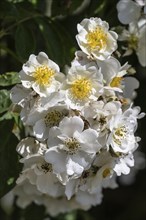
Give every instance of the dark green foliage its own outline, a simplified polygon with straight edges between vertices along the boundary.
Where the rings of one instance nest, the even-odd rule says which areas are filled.
[[[0,122],[0,198],[13,188],[15,184],[15,180],[16,180],[19,174],[20,170],[20,166],[18,160],[18,155],[16,151],[16,145],[18,144],[18,140],[14,134],[13,135],[12,130],[14,126],[14,120],[8,120]]]

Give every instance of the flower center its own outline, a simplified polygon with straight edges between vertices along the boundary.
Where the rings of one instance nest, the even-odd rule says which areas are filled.
[[[138,37],[133,34],[131,34],[128,40],[128,46],[130,49],[137,50],[138,44]]]
[[[74,81],[71,87],[71,92],[74,98],[79,100],[83,100],[89,97],[89,96],[91,92],[92,87],[91,82],[89,79],[85,78],[80,78],[82,79],[76,79],[78,80]]]
[[[89,32],[86,36],[87,42],[89,46],[91,49],[95,49],[96,48],[98,50],[100,50],[106,47],[107,43],[107,35],[103,29],[104,28],[98,27],[93,31]]]
[[[67,153],[73,155],[71,154],[75,154],[78,150],[78,149],[80,146],[80,145],[76,139],[74,138],[69,138],[65,140],[65,144],[68,149]]]
[[[103,178],[105,178],[110,175],[111,171],[109,168],[106,168],[102,173]]]
[[[35,79],[35,80],[37,83],[38,84],[41,86],[45,86],[50,84],[51,82],[51,80],[54,75],[54,70],[46,66],[42,65],[42,66],[37,67],[34,72],[33,76]]]
[[[44,119],[46,127],[50,127],[50,128],[54,126],[58,126],[60,121],[62,120],[65,115],[66,114],[60,111],[54,110],[48,113],[47,114],[45,117],[45,119]]]
[[[42,164],[41,167],[42,170],[45,174],[49,172],[52,172],[52,165],[50,163],[46,163],[46,162]]]
[[[120,87],[121,83],[121,81],[124,79],[121,77],[114,77],[111,82],[110,85],[112,87]]]
[[[114,136],[113,134],[113,139],[116,144],[121,145],[122,140],[126,137],[127,131],[125,126],[122,126],[118,128],[115,130]]]

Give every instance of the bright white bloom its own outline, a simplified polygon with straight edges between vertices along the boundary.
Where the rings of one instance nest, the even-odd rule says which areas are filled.
[[[107,187],[112,188],[116,188],[117,186],[115,179],[115,174],[113,177],[114,171],[113,169],[115,165],[115,158],[111,156],[109,152],[105,151],[103,151],[103,152],[97,155],[90,168],[86,170],[85,169],[81,176],[81,177],[77,179],[70,179],[66,184],[65,189],[65,193],[68,199],[70,199],[75,193],[76,195],[77,196],[80,191],[84,192],[84,197],[87,193],[89,196],[89,193],[91,197],[98,198],[96,201],[98,205],[98,202],[101,202],[101,191],[102,187],[107,188]]]
[[[57,178],[55,174],[53,174],[53,172],[52,165],[48,163],[44,160],[44,154],[47,149],[45,147],[45,143],[44,145],[32,138],[25,138],[27,139],[23,139],[19,144],[18,143],[17,150],[23,157],[20,161],[20,162],[24,163],[23,171],[22,172],[19,178],[17,179],[16,183],[19,184],[26,180],[29,180],[32,185],[36,185],[37,189],[41,192],[54,197],[61,196],[62,194],[63,186],[59,183]]]
[[[143,117],[146,114],[140,112],[140,107],[133,108],[131,102],[135,90],[139,85],[138,81],[125,75],[130,72],[130,66],[126,62],[122,67],[119,61],[111,55],[117,48],[117,34],[109,29],[108,23],[98,18],[92,18],[90,19],[84,19],[78,26],[78,35],[76,36],[78,43],[82,50],[75,53],[76,57],[72,62],[70,68],[66,69],[66,76],[61,73],[57,64],[50,60],[46,54],[41,51],[37,56],[31,55],[28,61],[24,64],[20,74],[22,85],[16,85],[11,91],[11,98],[15,106],[19,108],[21,120],[29,132],[26,138],[21,140],[16,149],[21,157],[20,162],[24,164],[22,171],[16,182],[18,184],[13,191],[14,195],[18,195],[17,205],[23,208],[27,207],[32,201],[39,205],[44,205],[48,214],[53,216],[77,209],[87,210],[92,206],[100,204],[103,196],[102,189],[108,187],[113,189],[117,187],[116,178],[118,176],[130,174],[130,168],[134,166],[134,159],[133,154],[137,148],[140,138],[134,135],[137,128],[137,120]],[[144,50],[146,29],[146,25],[141,21],[136,28],[135,24],[130,24],[131,29],[121,36],[121,40],[128,40],[128,51],[135,50],[140,61],[143,66],[145,65],[145,57]],[[125,0],[121,0],[118,7],[123,7]],[[143,0],[140,1],[139,7],[143,6]],[[129,80],[134,85],[129,85]],[[131,0],[129,0],[128,6],[131,4]],[[130,13],[134,10],[132,7]]]
[[[66,95],[66,99],[65,101],[67,105],[71,108],[76,109],[82,109],[84,105],[90,102],[90,101],[97,100],[97,98],[101,95],[102,91],[102,76],[98,70],[95,65],[93,66],[74,66],[70,69],[65,83],[64,84],[64,88]]]
[[[139,109],[138,107],[133,108],[135,109],[130,108],[128,109],[122,114],[121,110],[120,109],[116,116],[111,119],[109,123],[109,127],[111,131],[111,133],[107,141],[107,145],[113,147],[111,148],[115,151],[113,152],[118,152],[126,154],[134,151],[137,149],[138,145],[139,138],[135,137],[134,134],[135,131],[137,127],[137,118],[140,118],[144,116],[143,114],[138,115],[140,110]]]
[[[21,111],[21,118],[23,122],[24,123],[29,126],[34,126],[37,121],[40,120],[41,116],[43,117],[43,112],[47,112],[48,110],[54,106],[59,105],[65,104],[64,103],[63,101],[65,97],[63,93],[59,92],[54,92],[50,95],[45,97],[34,96],[33,101],[34,102],[27,102],[27,105]]]
[[[107,59],[117,48],[117,40],[118,36],[115,32],[111,31],[109,31],[109,26],[107,22],[103,21],[99,18],[91,18],[89,19],[83,19],[81,23],[77,25],[77,28],[79,33],[76,37],[78,43],[83,52],[84,52],[88,55],[93,57],[94,58],[101,60]]]
[[[121,23],[126,24],[128,24],[132,22],[138,21],[139,17],[140,19],[141,11],[141,6],[137,3],[131,0],[120,0],[117,5],[118,15],[118,17]],[[140,0],[136,1],[138,2]]]
[[[108,92],[113,91],[122,92],[123,90],[123,84],[122,86],[124,79],[123,77],[126,73],[127,75],[127,69],[129,68],[129,64],[128,66],[127,63],[123,66],[121,66],[118,60],[112,57],[108,59],[103,61],[97,61],[97,63],[100,69],[101,69],[101,73],[103,74],[103,78],[105,86],[104,87],[106,93],[110,93]]]
[[[131,66],[127,64],[129,63],[125,63],[122,67],[119,61],[115,58],[113,57],[109,57],[111,58],[102,61],[98,60],[93,60],[88,57],[87,56],[86,54],[81,51],[77,51],[76,54],[76,56],[72,63],[72,66],[77,68],[78,67],[82,66],[82,68],[86,68],[90,66],[95,66],[98,72],[99,72],[98,76],[98,80],[99,78],[102,85],[103,84],[104,91],[104,95],[113,96],[114,96],[116,91],[121,92],[123,92],[123,90],[125,87],[125,79],[123,76],[127,74],[127,71],[130,67]],[[101,89],[100,93],[102,91]]]
[[[97,137],[98,139],[98,134],[95,130],[91,129],[82,130],[84,129],[84,121],[79,117],[75,116],[69,118],[65,117],[60,123],[58,129],[54,129],[50,130],[48,141],[48,144],[49,148],[46,152],[45,157],[45,159],[47,162],[52,164],[54,172],[58,174],[60,174],[64,173],[71,177],[73,177],[72,176],[76,178],[80,176],[84,170],[85,169],[90,166],[90,164],[93,159],[95,155],[100,149],[101,147],[98,142]]]
[[[35,92],[41,96],[46,96],[46,95],[58,90],[60,86],[60,84],[63,80],[64,79],[64,75],[61,73],[60,72],[58,65],[48,58],[48,56],[43,52],[41,52],[37,55],[39,56],[31,55],[30,55],[29,59],[23,66],[21,71],[20,72],[20,76],[22,84],[25,88],[32,88]]]
[[[139,61],[142,66],[146,66],[146,54],[145,50],[146,46],[146,24],[140,27],[136,25],[133,23],[132,22],[129,26],[129,30],[124,29],[120,37],[119,38],[120,41],[127,41],[128,47],[129,48],[123,48],[127,50],[126,51],[124,55],[125,56],[131,55],[133,52],[134,50],[136,53]]]
[[[33,128],[34,134],[38,139],[42,141],[47,139],[49,135],[49,131],[51,127],[58,126],[60,122],[64,117],[68,115],[68,111],[67,106],[63,105],[57,105],[54,107],[49,108],[47,111],[38,112],[39,116],[38,120],[36,122]]]
[[[97,102],[90,103],[90,105],[86,107],[82,110],[82,114],[84,117],[89,123],[91,127],[99,132],[99,135],[101,135],[103,131],[107,129],[108,128],[107,126],[108,122],[112,117],[112,116],[117,114],[118,110],[121,108],[121,104],[122,103],[113,101],[106,103],[105,103],[102,101],[95,101]]]
[[[93,166],[93,171],[94,171],[92,175],[92,180],[88,183],[90,183],[90,187],[89,188],[92,193],[94,193],[97,191],[97,187],[100,187],[98,186],[105,188],[112,188],[112,189],[117,187],[117,184],[115,180],[114,170],[115,164],[115,158],[111,156],[111,154],[107,151],[105,150],[98,154],[94,162],[92,168]]]
[[[43,156],[38,155],[34,155],[34,157],[32,156],[28,159],[29,161],[30,167],[26,169],[23,170],[16,183],[19,184],[25,180],[28,179],[31,184],[36,186],[38,191],[39,191],[42,193],[44,193],[53,197],[58,197],[62,195],[63,195],[64,191],[63,192],[63,187],[59,182],[55,174],[53,174],[52,164],[46,163],[43,157]],[[27,163],[26,159],[24,162]]]

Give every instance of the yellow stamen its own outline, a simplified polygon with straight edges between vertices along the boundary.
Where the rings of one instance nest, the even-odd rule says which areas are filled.
[[[121,83],[121,81],[124,79],[121,77],[114,77],[111,82],[110,85],[112,87],[120,87]]]
[[[66,138],[65,144],[68,149],[67,153],[72,155],[76,153],[78,150],[80,146],[80,145],[76,139],[74,138],[68,138],[67,140]]]
[[[125,138],[127,131],[125,127],[126,126],[120,126],[122,127],[118,127],[115,131],[114,136],[113,134],[113,139],[116,144],[121,145],[122,140]]]
[[[107,35],[103,29],[101,27],[97,27],[94,31],[89,32],[86,36],[87,41],[89,46],[91,49],[95,49],[100,50],[106,47],[107,43]]]
[[[55,73],[54,70],[46,66],[42,65],[42,66],[37,67],[34,72],[33,77],[34,77],[36,82],[40,85],[42,86],[46,86],[50,84],[51,82],[51,80]]]
[[[52,111],[47,113],[46,117],[45,115],[45,119],[44,122],[45,120],[45,125],[48,127],[58,126],[59,122],[62,120],[65,115],[64,116],[63,112],[55,110]]]
[[[102,175],[104,179],[105,178],[110,175],[111,172],[109,168],[107,168],[103,171]]]
[[[133,34],[131,34],[128,40],[128,46],[130,49],[137,50],[138,44],[138,37]]]
[[[74,81],[71,87],[71,92],[74,98],[80,100],[84,100],[89,97],[90,93],[91,93],[92,85],[90,80],[86,78],[80,78],[82,79],[78,79]]]

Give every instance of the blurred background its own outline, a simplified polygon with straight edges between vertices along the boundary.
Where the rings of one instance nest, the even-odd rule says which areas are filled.
[[[77,33],[77,25],[83,18],[98,17],[108,22],[111,27],[119,27],[115,30],[119,31],[121,25],[117,17],[116,5],[119,0],[2,0],[0,3],[0,21],[1,25],[0,32],[0,74],[9,73],[16,73],[20,71],[23,63],[27,60],[30,54],[38,54],[38,52],[43,51],[48,54],[49,58],[56,62],[60,67],[63,72],[66,64],[68,66],[74,57],[74,53],[78,48],[75,36]],[[118,180],[120,187],[114,190],[108,189],[104,190],[104,197],[101,205],[93,208],[86,212],[79,210],[50,219],[59,220],[133,220],[146,220],[146,172],[145,167],[134,174],[133,170],[131,177],[125,177]],[[48,220],[48,216],[45,216],[44,207],[33,204],[24,210],[20,209],[14,203],[13,209],[7,210],[1,204],[0,211],[0,220]],[[146,68],[141,67],[135,54],[128,57],[119,57],[120,61],[123,65],[127,60],[136,70],[135,76],[139,81],[141,86],[137,90],[137,96],[135,100],[135,104],[141,107],[142,112],[146,112]],[[18,170],[15,174],[16,179],[21,168],[18,163],[18,159],[10,164],[0,156],[0,166],[6,168],[5,173],[0,168],[0,191],[2,196],[12,188],[14,187],[14,181],[9,183],[7,187],[3,190],[1,178],[7,175],[7,170]],[[146,117],[139,121],[139,125],[136,134],[141,137],[139,149],[145,157],[146,153]],[[1,118],[10,106],[9,94],[2,92],[0,94],[0,109],[3,108],[0,112]],[[2,137],[7,137],[8,128],[1,119],[0,122],[0,128],[5,130],[0,138],[0,147],[3,146],[4,139]],[[13,82],[5,85],[0,85],[0,90],[8,90],[18,81],[13,78]],[[142,162],[137,161],[137,166],[143,168]],[[1,103],[4,97],[6,103]],[[119,53],[121,49],[119,43]],[[14,145],[16,146],[15,140]]]

